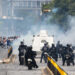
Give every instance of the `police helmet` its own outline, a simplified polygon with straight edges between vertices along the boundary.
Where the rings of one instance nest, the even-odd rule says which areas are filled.
[[[53,47],[56,45],[52,44],[52,48]]]
[[[32,50],[32,46],[30,46],[29,45],[28,50]]]
[[[70,47],[72,45],[68,44],[67,43],[67,47]]]
[[[23,41],[20,42],[22,46],[24,43]]]
[[[48,45],[48,42],[47,42],[43,45]]]

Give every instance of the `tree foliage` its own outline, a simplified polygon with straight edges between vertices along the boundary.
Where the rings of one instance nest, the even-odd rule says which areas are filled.
[[[74,16],[75,16],[75,0],[52,0],[47,6],[47,4],[43,6],[43,9],[47,8],[45,9],[51,9],[52,10],[56,8],[58,9],[57,12],[53,13],[52,11],[53,17],[53,22],[54,22],[59,25],[63,27],[65,29],[69,28],[68,27],[68,17],[69,15]]]
[[[54,6],[54,2],[52,1],[48,4],[43,4],[42,6],[42,10],[47,9],[52,9]]]
[[[75,0],[54,0],[54,8],[59,8],[59,9],[57,13],[58,14],[65,14],[74,16],[75,14]]]

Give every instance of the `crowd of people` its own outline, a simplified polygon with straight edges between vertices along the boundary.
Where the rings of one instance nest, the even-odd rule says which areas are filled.
[[[14,40],[18,38],[17,36],[12,36],[14,37],[0,37],[0,47],[4,48],[7,47],[8,49],[9,45],[10,47],[13,41]]]
[[[62,65],[64,66],[66,62],[67,66],[70,66],[71,62],[73,66],[74,64],[74,55],[73,50],[70,44],[68,44],[65,46],[64,46],[58,42],[56,46],[54,45],[56,44],[52,44],[52,45],[50,48],[49,46],[47,42],[46,42],[42,48],[41,51],[42,53],[41,54],[40,63],[42,63],[42,59],[44,59],[45,63],[47,63],[47,55],[48,55],[53,58],[57,63],[59,57],[60,58],[62,59]],[[20,65],[25,65],[29,68],[27,69],[38,68],[38,66],[35,60],[35,58],[37,54],[36,52],[32,50],[32,46],[30,46],[24,45],[24,41],[23,43],[22,41],[18,49],[19,51],[19,61]]]
[[[74,47],[73,47],[69,44],[68,43],[65,47],[62,43],[61,45],[59,40],[56,45],[54,44],[52,44],[51,48],[48,44],[48,42],[44,43],[44,45],[41,49],[42,54],[41,52],[40,64],[41,62],[42,64],[42,60],[43,58],[46,64],[47,62],[47,55],[48,55],[53,58],[57,63],[59,57],[60,58],[62,59],[62,65],[64,66],[66,62],[67,66],[68,66],[72,63],[73,66],[74,64],[74,52],[73,54]],[[28,66],[28,69],[32,69],[32,67],[37,68],[38,68],[38,66],[35,60],[36,55],[37,55],[36,51],[34,51],[32,50],[32,46],[30,46],[24,45],[24,42],[22,41],[18,49],[19,53],[19,59],[20,65],[24,65]],[[10,38],[5,39],[7,38],[1,38],[0,36],[0,45],[2,48],[6,46],[7,47],[11,47],[11,45],[13,41],[13,40],[17,39],[15,37],[12,41]],[[8,57],[9,57],[12,51],[12,49],[9,53]]]
[[[55,47],[55,43],[54,45],[53,43],[51,47],[49,47],[48,43],[45,43],[42,49],[40,50],[42,51],[40,63],[42,63],[42,59],[44,59],[45,63],[47,62],[47,54],[52,57],[55,61],[58,61],[58,58],[62,58],[62,65],[64,66],[66,62],[68,67],[71,63],[74,65],[74,55],[72,46],[69,44],[68,44],[65,46],[63,46],[62,43],[61,45],[59,41]]]
[[[32,50],[32,46],[29,46],[29,47],[23,44],[25,43],[23,42],[22,41],[18,49],[19,51],[19,59],[20,65],[24,65],[28,66],[28,69],[37,68],[38,68],[38,64],[37,66],[35,59],[36,55],[36,52]]]

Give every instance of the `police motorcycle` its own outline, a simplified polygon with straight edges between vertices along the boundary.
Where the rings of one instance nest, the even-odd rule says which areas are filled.
[[[70,54],[67,54],[65,55],[67,66],[70,66],[70,61],[71,57]]]
[[[37,68],[34,63],[34,61],[30,58],[28,58],[28,70],[32,70],[32,68]],[[36,57],[36,53],[35,50],[33,56],[34,54],[34,59]]]
[[[33,65],[32,60],[28,58],[28,70],[32,70]]]
[[[66,60],[67,66],[71,66],[70,65],[71,62],[74,66],[74,58],[73,53],[70,53],[66,54]]]
[[[32,68],[38,68],[38,67],[34,58],[35,58],[37,54],[36,55],[36,51],[32,51],[32,47],[29,47],[27,52],[26,53],[26,58],[27,64],[26,62],[28,69],[28,70],[32,70]]]
[[[69,67],[71,62],[74,66],[74,55],[73,51],[70,47],[70,45],[67,45],[67,48],[65,49],[67,49],[65,57],[66,59],[67,67],[68,65]]]

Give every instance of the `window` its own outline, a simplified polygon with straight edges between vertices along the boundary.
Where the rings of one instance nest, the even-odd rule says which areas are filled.
[[[40,1],[37,1],[37,7],[40,7]]]
[[[32,7],[35,8],[37,7],[37,2],[36,1],[32,1]]]
[[[28,8],[31,8],[31,1],[28,1]]]
[[[28,2],[26,0],[24,3],[24,7],[27,8],[28,6]]]

